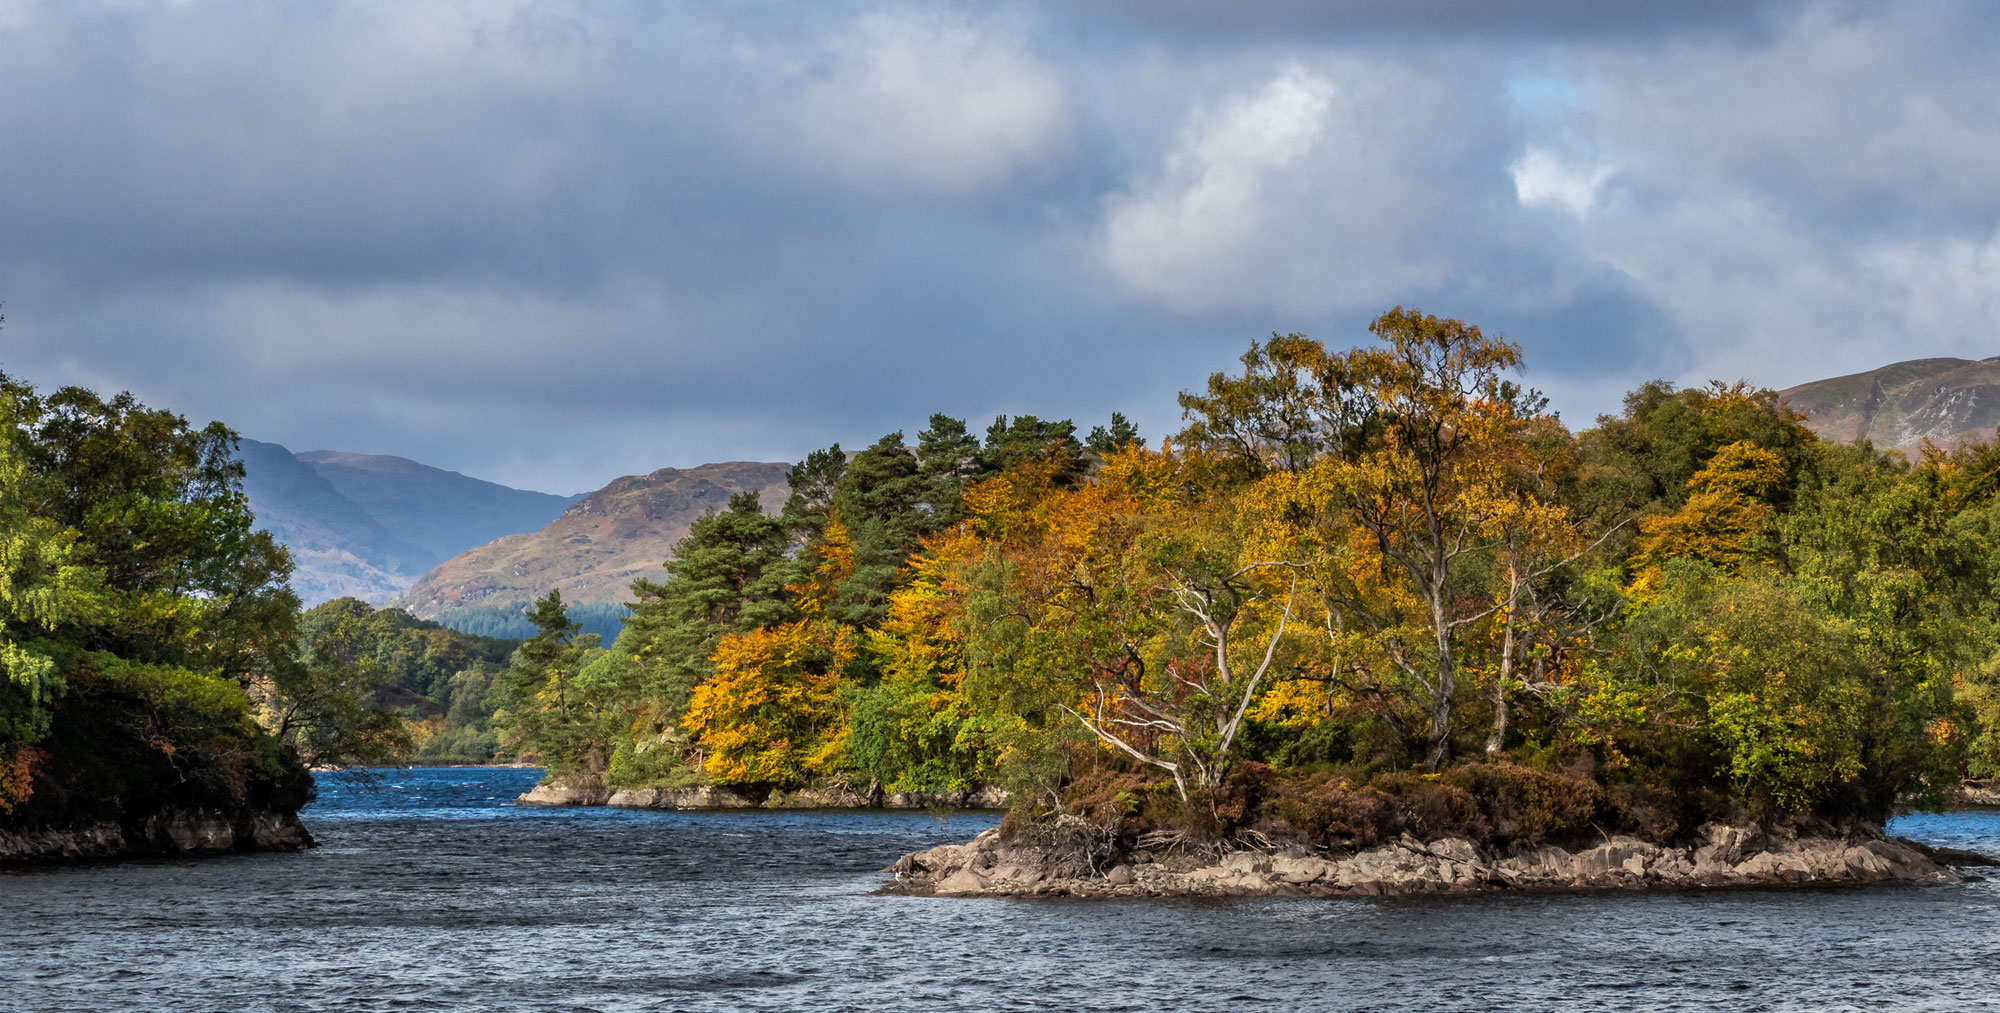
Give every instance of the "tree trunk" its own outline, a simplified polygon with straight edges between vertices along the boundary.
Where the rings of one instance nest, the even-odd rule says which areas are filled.
[[[1510,555],[1509,578],[1509,594],[1503,615],[1503,641],[1499,666],[1493,686],[1493,725],[1484,750],[1490,760],[1504,750],[1510,714],[1507,687],[1514,666],[1516,624],[1515,613],[1519,598],[1519,572],[1512,564]]]
[[[1510,716],[1507,683],[1511,676],[1513,665],[1514,639],[1514,627],[1510,616],[1504,631],[1501,663],[1493,687],[1493,725],[1485,746],[1485,752],[1489,759],[1497,756],[1504,748]]]
[[[1442,770],[1451,758],[1451,728],[1455,690],[1455,677],[1446,591],[1443,580],[1434,584],[1432,604],[1437,645],[1437,666],[1436,689],[1431,708],[1431,738],[1426,763],[1432,770]]]

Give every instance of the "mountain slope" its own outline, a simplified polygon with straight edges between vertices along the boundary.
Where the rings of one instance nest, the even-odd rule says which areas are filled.
[[[426,553],[399,540],[363,508],[344,496],[315,469],[280,445],[244,439],[238,450],[245,467],[244,488],[259,529],[268,530],[290,550],[295,566],[291,586],[308,606],[345,595],[376,602],[400,593],[421,572]]]
[[[324,451],[295,454],[281,445],[245,439],[238,448],[246,473],[244,487],[259,528],[269,531],[291,551],[295,566],[291,585],[307,607],[345,595],[380,604],[406,591],[425,571],[457,553],[504,535],[540,528],[576,498],[518,490],[393,457]]]
[[[506,535],[538,530],[582,495],[561,496],[512,488],[397,457],[321,450],[298,453],[297,458],[404,543],[422,551],[415,572],[424,572],[458,553]]]
[[[1779,392],[1785,402],[1808,415],[1807,425],[1822,436],[1842,442],[1865,436],[1877,446],[1913,450],[1927,439],[1944,447],[1968,440],[1991,440],[2000,421],[2000,356],[1983,359],[1931,358],[1898,362],[1875,370],[1807,383]]]
[[[757,490],[767,512],[779,509],[788,493],[784,463],[728,462],[620,478],[574,504],[540,531],[506,537],[451,558],[429,573],[395,604],[425,619],[447,610],[481,606],[515,609],[554,588],[573,604],[626,602],[633,578],[657,575],[673,544],[686,535],[693,521],[710,510],[723,510],[733,492]]]

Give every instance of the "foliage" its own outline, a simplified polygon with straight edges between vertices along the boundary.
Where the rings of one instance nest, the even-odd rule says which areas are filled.
[[[726,636],[715,652],[716,674],[712,680],[696,688],[684,722],[707,746],[706,772],[718,783],[801,783],[838,770],[845,739],[842,668],[853,657],[853,648],[843,629],[813,620],[799,620],[779,626]]]
[[[217,422],[197,430],[173,413],[148,408],[126,393],[108,399],[74,386],[45,395],[0,375],[0,682],[0,818],[21,825],[59,825],[85,818],[139,819],[168,805],[203,806],[232,812],[251,805],[299,806],[310,789],[298,754],[257,723],[264,717],[246,693],[302,671],[293,649],[297,601],[285,585],[290,561],[268,534],[256,532],[242,492],[235,434]]]
[[[341,598],[320,605],[299,615],[301,670],[277,681],[269,707],[280,716],[281,729],[309,759],[343,754],[349,762],[387,763],[408,761],[482,763],[503,759],[490,717],[502,702],[495,698],[496,677],[506,666],[517,642],[462,633],[395,609],[375,609],[353,598]]]
[[[1273,335],[1181,401],[1187,428],[1150,447],[1121,415],[1080,439],[1072,422],[1001,416],[978,438],[956,418],[934,414],[911,447],[897,431],[856,452],[816,450],[790,471],[791,496],[775,519],[744,498],[699,523],[657,580],[635,584],[636,613],[613,651],[598,650],[545,600],[539,633],[515,656],[509,729],[560,769],[621,784],[849,785],[860,790],[955,792],[996,785],[1014,797],[1009,828],[1127,842],[1286,838],[1317,847],[1356,847],[1401,833],[1512,845],[1622,831],[1664,840],[1716,819],[1881,821],[1898,805],[1940,802],[1962,774],[2000,770],[2000,449],[1983,444],[1905,461],[1867,446],[1823,443],[1772,392],[1726,383],[1685,390],[1654,381],[1629,395],[1623,413],[1574,434],[1514,378],[1521,350],[1466,323],[1397,307],[1372,324],[1373,343],[1339,352],[1299,334]]]
[[[507,705],[494,715],[495,724],[505,732],[501,745],[538,759],[554,778],[601,777],[616,749],[618,732],[628,723],[624,715],[638,684],[638,666],[626,655],[613,655],[601,648],[595,634],[580,634],[580,625],[570,619],[559,591],[552,591],[536,602],[529,615],[538,632],[520,644],[501,678]]]

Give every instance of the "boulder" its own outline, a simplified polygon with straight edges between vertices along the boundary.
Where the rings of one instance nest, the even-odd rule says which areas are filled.
[[[594,784],[573,784],[560,781],[553,781],[537,785],[528,792],[517,797],[518,802],[524,804],[560,806],[594,806],[607,804],[610,795],[602,786]]]
[[[988,880],[969,869],[961,869],[946,876],[937,883],[935,891],[939,896],[967,895],[987,892]]]

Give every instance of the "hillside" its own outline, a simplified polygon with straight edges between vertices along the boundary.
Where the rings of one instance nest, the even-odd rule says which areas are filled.
[[[537,530],[571,504],[581,499],[582,495],[561,496],[512,488],[397,457],[319,450],[296,455],[332,487],[363,510],[399,540],[421,552],[415,572],[425,571],[461,552],[503,536]]]
[[[536,530],[577,498],[518,490],[395,457],[319,451],[296,454],[279,444],[242,440],[239,453],[245,466],[245,491],[259,528],[268,530],[290,549],[296,567],[290,584],[308,607],[343,596],[378,604],[405,592],[424,572],[455,554],[506,534]]]
[[[429,572],[395,604],[426,619],[446,611],[476,607],[516,608],[555,588],[573,605],[626,602],[633,578],[656,575],[674,543],[686,536],[692,522],[707,511],[724,509],[733,492],[757,490],[767,511],[779,509],[788,493],[784,463],[728,462],[620,478],[575,503],[540,531],[508,536],[456,556]]]
[[[1967,440],[1991,440],[2000,421],[2000,356],[1983,359],[1931,358],[1898,362],[1875,370],[1807,383],[1780,392],[1780,396],[1794,408],[1808,414],[1807,425],[1824,437],[1845,442],[1864,435],[1878,446],[1912,450],[1926,440],[1946,446]]]
[[[290,550],[295,566],[291,586],[308,606],[340,597],[350,597],[379,602],[402,592],[423,570],[424,552],[397,539],[366,510],[342,494],[313,467],[280,445],[244,439],[238,449],[246,471],[244,487],[258,527],[269,531]]]

